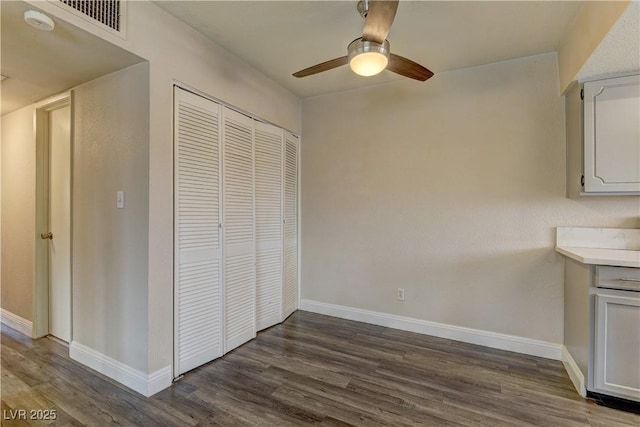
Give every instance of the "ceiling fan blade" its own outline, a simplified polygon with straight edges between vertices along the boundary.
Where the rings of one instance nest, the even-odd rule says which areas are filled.
[[[300,78],[326,71],[339,67],[348,63],[348,57],[344,56],[339,58],[333,59],[307,68],[299,71],[293,74],[293,76]]]
[[[421,65],[404,57],[391,53],[390,55],[389,62],[386,68],[388,70],[409,78],[421,81],[425,81],[434,75],[434,73]]]
[[[389,33],[396,14],[398,4],[398,0],[390,1],[380,1],[370,0],[368,11],[365,21],[362,38],[366,41],[373,41],[379,43],[383,43],[386,39]]]

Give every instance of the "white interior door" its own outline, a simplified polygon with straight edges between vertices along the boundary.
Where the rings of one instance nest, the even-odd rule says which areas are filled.
[[[298,192],[298,154],[299,140],[295,135],[285,132],[284,180],[284,290],[283,301],[284,307],[283,318],[287,317],[297,309],[298,301],[298,226],[297,218]]]
[[[256,245],[256,318],[257,330],[264,329],[282,321],[283,255],[283,207],[282,186],[283,178],[283,131],[279,127],[255,121],[255,128],[254,148],[255,154],[255,201]]]
[[[255,263],[254,210],[253,119],[224,107],[223,112],[223,234],[224,320],[225,338],[224,353],[228,352],[256,336],[255,307]]]
[[[174,248],[174,312],[174,375],[177,376],[222,355],[221,312],[221,282],[220,209],[219,126],[220,106],[214,102],[176,87],[175,91],[174,144]]]
[[[70,132],[71,121],[69,105],[49,111],[48,123],[49,161],[49,229],[52,237],[49,243],[49,334],[69,343],[71,336],[71,278],[70,239],[71,235],[70,224],[71,194],[70,173],[71,169]]]

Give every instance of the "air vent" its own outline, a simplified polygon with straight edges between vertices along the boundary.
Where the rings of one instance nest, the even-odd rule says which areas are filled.
[[[120,33],[121,29],[121,21],[122,7],[121,0],[58,0],[61,2],[81,13]]]

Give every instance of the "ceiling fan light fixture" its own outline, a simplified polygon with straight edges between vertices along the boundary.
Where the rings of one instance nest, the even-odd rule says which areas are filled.
[[[372,76],[378,74],[384,70],[388,64],[390,52],[390,46],[387,40],[382,43],[370,41],[366,41],[359,37],[348,45],[348,56],[350,68],[357,74],[363,76]]]
[[[360,0],[357,5],[357,9],[365,20],[362,36],[348,44],[347,55],[317,64],[294,73],[293,76],[297,78],[309,76],[331,70],[349,64],[352,71],[361,76],[372,76],[381,72],[385,69],[405,77],[424,82],[435,74],[421,65],[411,60],[395,54],[390,54],[390,43],[386,40],[395,17],[399,0]]]

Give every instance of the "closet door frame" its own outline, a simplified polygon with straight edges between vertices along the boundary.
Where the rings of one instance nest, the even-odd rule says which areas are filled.
[[[220,298],[219,302],[221,345],[223,356],[226,352],[224,336],[226,332],[226,327],[224,313],[225,284],[224,269],[224,249],[225,245],[223,223],[223,201],[224,197],[223,190],[224,168],[223,164],[224,146],[222,139],[223,130],[222,117],[224,107],[263,123],[270,124],[282,129],[284,133],[283,142],[283,182],[282,213],[284,221],[284,172],[284,165],[286,153],[286,133],[292,134],[297,140],[296,160],[297,164],[297,204],[296,208],[297,234],[297,300],[296,309],[300,309],[301,299],[301,235],[302,225],[300,220],[301,214],[301,159],[302,137],[298,134],[269,121],[247,112],[178,80],[174,79],[171,86],[172,92],[176,89],[180,89],[214,102],[219,105],[219,156],[218,160],[220,200],[219,212],[220,226]],[[177,248],[174,228],[172,235],[173,249],[172,253],[174,266],[173,271],[174,276],[172,281],[173,295],[173,306],[172,313],[174,317],[173,322],[173,377],[177,378],[176,371],[178,350],[176,344],[178,320],[175,315],[176,311],[176,291],[175,287],[176,255]],[[172,223],[175,224],[176,216],[175,212],[176,202],[175,179],[171,180],[171,192],[173,201],[172,214]],[[176,174],[175,159],[175,140],[171,155],[172,174]],[[284,224],[282,228],[283,240],[283,258],[282,262],[283,292],[284,290]],[[254,260],[256,255],[255,244],[255,199],[254,202]],[[281,311],[282,318],[281,322],[285,320],[284,303],[283,299]],[[175,122],[172,121],[172,135],[175,135]],[[175,117],[176,100],[174,96],[174,111],[172,116]],[[255,316],[255,294],[254,296],[254,320]],[[255,178],[255,169],[253,173]]]
[[[289,132],[296,137],[298,141],[297,156],[297,195],[296,193],[297,201],[296,213],[297,227],[297,272],[297,300],[296,311],[301,308],[302,295],[301,297],[301,254],[302,250],[301,239],[302,222],[301,221],[301,186],[302,182],[301,175],[302,166],[301,164],[302,136],[295,133]],[[285,136],[288,131],[285,130]]]

